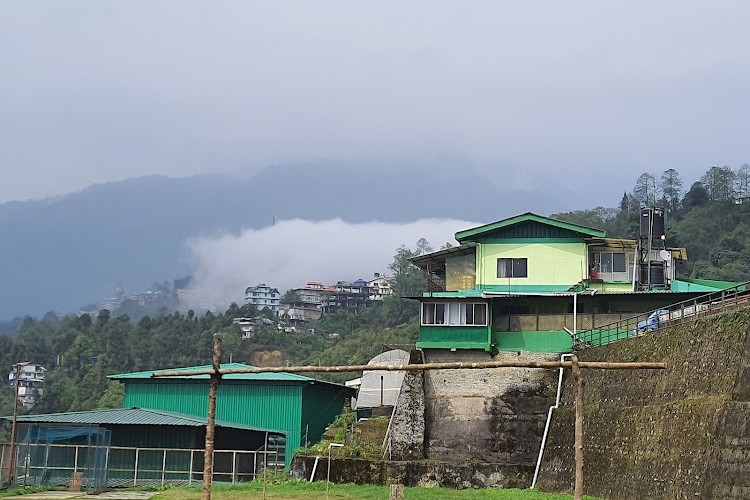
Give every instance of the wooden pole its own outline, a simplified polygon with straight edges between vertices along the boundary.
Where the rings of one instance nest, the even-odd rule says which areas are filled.
[[[10,444],[9,471],[8,479],[9,485],[15,484],[14,475],[15,475],[17,439],[17,421],[18,403],[20,380],[20,375],[22,367],[20,363],[16,363],[15,378],[15,384],[14,401],[12,423],[11,429]]]
[[[215,434],[215,425],[216,403],[219,381],[221,377],[220,368],[222,349],[221,339],[217,336],[214,341],[212,362],[213,368],[210,374],[209,396],[208,405],[205,443],[204,458],[203,483],[203,500],[211,500],[211,495],[213,468],[213,458]]]
[[[572,361],[533,361],[505,360],[503,361],[473,362],[450,362],[398,365],[362,365],[320,366],[258,367],[219,369],[219,374],[224,375],[230,374],[271,373],[302,373],[376,371],[418,371],[438,369],[478,369],[501,368],[541,368],[545,369],[572,368]],[[656,362],[616,362],[582,361],[577,363],[580,369],[663,369],[667,367],[666,363]],[[188,371],[156,371],[151,375],[155,378],[180,376],[213,375],[214,369],[197,369]]]
[[[577,358],[574,354],[572,357],[572,371],[575,387],[575,438],[574,442],[575,456],[575,473],[574,500],[582,500],[583,490],[583,463],[584,459],[583,452],[583,384],[582,375]]]

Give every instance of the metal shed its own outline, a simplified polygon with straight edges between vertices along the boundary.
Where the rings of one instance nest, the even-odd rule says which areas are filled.
[[[319,440],[325,429],[341,411],[347,399],[354,395],[354,390],[346,386],[289,373],[263,373],[259,374],[231,374],[223,376],[217,396],[217,419],[228,423],[272,430],[282,433],[286,436],[284,459],[286,465],[290,463],[293,452],[301,445]],[[208,375],[161,378],[152,378],[153,371],[109,375],[110,379],[122,381],[125,386],[124,407],[149,408],[205,418],[207,410]],[[222,368],[246,368],[250,366],[240,363],[223,364]],[[185,371],[212,368],[206,365],[175,369]]]
[[[18,416],[19,438],[15,480],[17,484],[65,484],[75,472],[82,472],[88,486],[95,484],[112,486],[158,484],[173,482],[187,484],[201,480],[206,419],[158,410],[134,408],[119,409]],[[217,420],[214,480],[231,482],[252,480],[265,464],[272,465],[279,461],[272,444],[284,436],[280,433]],[[96,436],[96,446],[92,445],[91,436]]]

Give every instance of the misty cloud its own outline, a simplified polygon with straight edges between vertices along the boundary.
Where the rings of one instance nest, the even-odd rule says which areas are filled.
[[[225,234],[221,236],[191,239],[187,243],[189,258],[195,278],[193,288],[218,302],[243,304],[245,287],[263,283],[278,288],[281,293],[291,288],[300,287],[313,280],[331,284],[341,280],[352,281],[360,278],[369,279],[374,272],[389,273],[388,268],[398,247],[404,245],[413,249],[420,238],[426,238],[436,250],[446,242],[456,243],[453,236],[456,231],[478,225],[468,221],[437,219],[425,219],[403,224],[374,222],[355,224],[336,219],[317,222],[296,219],[280,221],[276,225],[257,230],[249,229],[238,235]]]

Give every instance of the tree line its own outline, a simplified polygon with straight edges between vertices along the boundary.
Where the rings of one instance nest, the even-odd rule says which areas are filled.
[[[670,168],[659,174],[645,172],[638,177],[631,191],[625,191],[619,202],[611,207],[601,207],[564,213],[554,214],[553,218],[606,230],[609,237],[637,238],[639,230],[640,208],[654,206],[665,208],[666,217],[667,245],[675,247],[686,247],[689,260],[678,268],[678,275],[687,278],[701,278],[743,282],[750,281],[750,164],[743,164],[735,169],[730,166],[712,166],[685,191],[682,177],[677,170]]]

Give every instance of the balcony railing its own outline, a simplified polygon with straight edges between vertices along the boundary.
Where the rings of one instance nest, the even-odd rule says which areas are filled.
[[[707,294],[623,319],[604,325],[578,332],[574,340],[576,349],[580,349],[604,345],[655,330],[687,321],[694,321],[701,317],[729,310],[745,308],[750,304],[750,281],[736,286]]]

